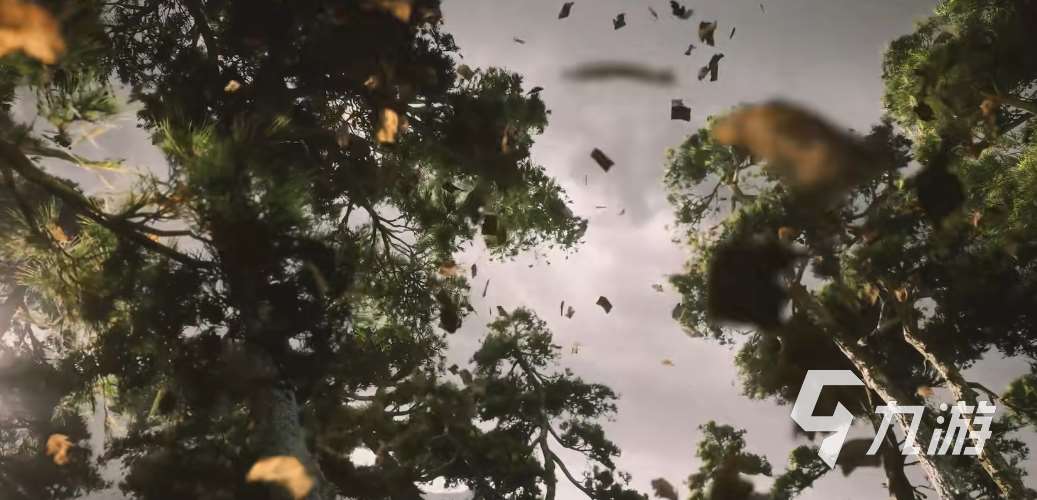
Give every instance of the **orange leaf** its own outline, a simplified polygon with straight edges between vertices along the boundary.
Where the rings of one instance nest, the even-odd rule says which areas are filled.
[[[798,233],[793,227],[783,226],[778,229],[778,235],[779,239],[786,241],[794,239]]]
[[[46,452],[47,456],[53,456],[54,463],[58,465],[64,465],[69,462],[68,451],[74,446],[67,436],[63,434],[53,434],[49,436],[46,445]]]
[[[46,227],[47,231],[49,232],[53,239],[59,243],[66,243],[69,241],[69,237],[67,235],[61,227],[55,224],[48,224]]]
[[[378,0],[378,6],[379,8],[389,13],[404,23],[408,23],[410,20],[412,12],[412,0]]]
[[[301,462],[293,456],[273,456],[258,460],[247,473],[246,482],[271,482],[279,485],[289,492],[295,500],[305,497],[314,486],[314,482]]]
[[[399,125],[399,118],[397,113],[393,110],[389,108],[383,108],[380,113],[379,128],[376,135],[377,141],[381,143],[395,143]]]
[[[224,91],[227,93],[233,93],[238,91],[241,87],[241,83],[235,80],[231,80],[224,86]]]
[[[897,300],[902,303],[908,301],[908,290],[903,287],[895,289],[894,294]]]
[[[46,64],[53,64],[57,58],[65,49],[65,44],[61,36],[59,25],[48,11],[32,3],[19,0],[0,0],[0,57],[19,50],[32,57]]]

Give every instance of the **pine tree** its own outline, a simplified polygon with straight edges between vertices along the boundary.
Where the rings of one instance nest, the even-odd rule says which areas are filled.
[[[264,498],[285,493],[245,479],[253,465],[271,457],[289,457],[305,469],[305,498],[419,498],[421,483],[437,478],[470,487],[481,498],[553,498],[558,480],[569,480],[592,498],[638,499],[612,461],[618,452],[595,421],[614,410],[611,390],[548,368],[558,353],[541,321],[521,309],[495,322],[470,371],[443,366],[446,332],[455,332],[470,313],[467,281],[451,258],[480,237],[495,257],[506,258],[533,247],[573,248],[587,225],[569,210],[564,193],[529,156],[534,137],[546,126],[548,110],[538,96],[523,93],[521,77],[503,70],[454,67],[454,40],[442,30],[438,1],[146,1],[47,3],[60,16],[64,54],[52,61],[14,53],[3,60],[5,107],[0,160],[13,230],[2,233],[3,259],[17,275],[3,291],[30,311],[15,323],[45,327],[53,355],[46,365],[63,369],[62,401],[89,401],[98,393],[117,425],[102,457],[126,466],[120,489],[140,498]],[[51,169],[58,164],[120,170],[116,160],[83,158],[74,152],[84,130],[102,123],[121,109],[112,85],[122,85],[140,105],[139,123],[167,158],[166,173],[151,165],[128,192],[90,196]],[[27,88],[45,126],[27,127],[10,114],[16,88]],[[557,453],[561,448],[584,454],[593,466],[583,477],[573,474]],[[375,464],[357,467],[349,454],[360,447],[375,452]],[[82,451],[82,428],[72,436]]]

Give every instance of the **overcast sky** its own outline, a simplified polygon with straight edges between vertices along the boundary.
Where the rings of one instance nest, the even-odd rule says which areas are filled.
[[[672,290],[660,295],[650,287],[683,268],[686,255],[666,226],[673,220],[661,183],[666,148],[674,147],[711,116],[740,103],[780,98],[807,104],[842,125],[864,131],[881,116],[881,55],[891,39],[911,31],[915,22],[932,11],[934,0],[785,0],[764,2],[764,13],[758,0],[699,0],[685,4],[696,11],[689,21],[675,19],[664,0],[576,0],[569,18],[557,21],[561,0],[444,0],[446,29],[455,36],[466,63],[473,67],[502,66],[526,76],[526,87],[544,86],[542,97],[552,112],[547,132],[537,140],[533,157],[569,191],[578,213],[591,219],[585,244],[569,259],[521,259],[515,263],[492,264],[475,249],[463,263],[479,262],[479,276],[492,278],[486,301],[474,297],[481,318],[472,318],[456,337],[460,356],[484,333],[480,324],[494,305],[532,307],[547,320],[566,353],[563,363],[585,378],[611,386],[621,394],[617,419],[606,427],[623,451],[619,466],[634,474],[636,487],[648,492],[650,479],[662,476],[678,486],[699,466],[693,451],[699,437],[697,426],[711,419],[746,429],[751,450],[767,455],[777,472],[784,468],[788,453],[800,443],[792,438],[789,408],[743,398],[734,365],[735,350],[685,336],[669,315],[679,298]],[[575,64],[603,60],[634,61],[676,71],[678,84],[668,87],[615,83],[579,84],[561,78],[565,69]],[[873,499],[887,496],[879,469],[864,469],[845,479],[837,471],[820,480],[802,499]],[[997,391],[1026,369],[1024,363],[997,361],[971,372]],[[698,82],[695,75],[715,51],[724,53],[718,82]],[[696,33],[699,20],[718,20],[715,49],[698,43]],[[680,98],[692,108],[692,123],[669,120],[670,99]],[[617,162],[610,172],[604,174],[588,155],[597,146]],[[599,295],[606,295],[616,307],[608,316],[593,304]],[[557,314],[561,299],[574,306],[576,314],[570,321]],[[611,18],[625,11],[627,26],[614,31]],[[563,500],[580,498],[572,487],[560,494]],[[683,54],[689,43],[697,45],[690,57]],[[648,11],[649,5],[660,15],[655,21]],[[579,354],[570,354],[573,343],[579,343]],[[733,39],[727,38],[732,27],[738,27]]]

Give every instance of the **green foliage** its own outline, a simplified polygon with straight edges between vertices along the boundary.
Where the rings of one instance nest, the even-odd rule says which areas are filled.
[[[703,434],[703,438],[698,445],[695,455],[703,462],[698,471],[690,476],[688,480],[692,500],[746,499],[752,496],[753,484],[741,475],[771,475],[771,466],[766,458],[746,451],[745,432],[726,425],[718,425],[713,420],[699,427]]]

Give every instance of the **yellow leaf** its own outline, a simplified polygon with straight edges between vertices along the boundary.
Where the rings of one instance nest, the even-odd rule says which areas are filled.
[[[879,288],[869,283],[870,284],[865,284],[863,292],[865,296],[868,300],[871,305],[875,304],[879,298],[880,294]]]
[[[795,238],[798,232],[794,228],[787,226],[783,226],[778,229],[778,235],[779,239],[787,241]]]
[[[399,125],[399,118],[396,112],[389,108],[382,108],[380,115],[380,122],[376,137],[377,141],[381,143],[395,143]]]
[[[408,23],[410,20],[412,12],[412,0],[379,0],[377,3],[379,8],[389,13],[404,23]]]
[[[49,224],[45,227],[54,240],[60,243],[65,243],[69,241],[69,238],[62,228],[56,224]]]
[[[897,300],[902,303],[907,301],[909,294],[907,289],[903,287],[895,289],[894,294]]]
[[[372,75],[367,78],[363,84],[364,87],[370,90],[374,90],[378,88],[381,83],[381,79],[376,75]]]
[[[46,445],[46,456],[53,456],[54,463],[58,465],[63,465],[67,464],[69,460],[68,456],[68,452],[73,446],[67,435],[61,434],[53,434],[49,436]]]
[[[32,3],[19,0],[0,0],[0,57],[19,50],[32,57],[46,64],[53,64],[57,58],[65,49],[65,44],[61,36],[58,23],[46,10]]]
[[[223,89],[227,93],[232,93],[237,92],[241,87],[241,83],[235,80],[230,80]]]
[[[672,360],[668,359],[663,359],[661,363],[664,366],[671,367],[675,366]]]
[[[298,500],[306,496],[314,485],[314,481],[309,475],[301,462],[293,456],[272,456],[257,461],[248,472],[246,478],[246,482],[269,482],[278,484],[290,493],[294,499]]]

